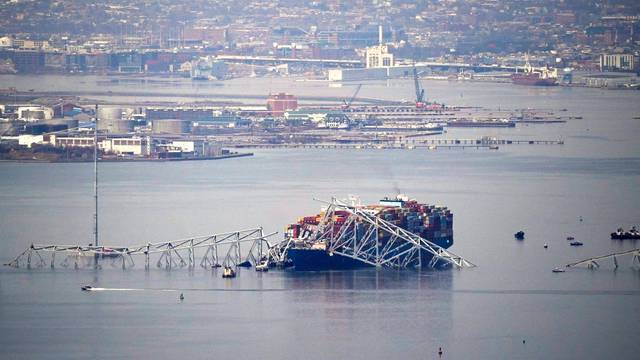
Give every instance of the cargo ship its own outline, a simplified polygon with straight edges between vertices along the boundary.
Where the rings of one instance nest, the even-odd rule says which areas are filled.
[[[371,266],[400,268],[415,267],[445,267],[449,265],[446,261],[439,262],[438,254],[453,245],[453,214],[446,207],[423,204],[402,195],[392,198],[384,198],[374,205],[366,205],[354,204],[342,207],[329,206],[316,215],[302,217],[296,222],[287,226],[285,230],[285,242],[289,245],[286,252],[287,263],[296,270],[333,270],[352,269]]]
[[[523,72],[517,72],[511,75],[512,83],[520,85],[543,86],[553,86],[558,85],[558,78],[557,69],[551,69],[547,67],[537,68],[532,67],[527,60]]]

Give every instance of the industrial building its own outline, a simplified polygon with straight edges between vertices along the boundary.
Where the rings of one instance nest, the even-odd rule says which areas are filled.
[[[613,70],[626,71],[633,71],[636,69],[635,56],[632,54],[601,54],[600,56],[599,63],[601,71]]]
[[[267,100],[267,107],[270,112],[272,116],[283,116],[287,110],[296,110],[298,107],[298,103],[297,99],[294,95],[283,93],[276,94],[270,94]]]

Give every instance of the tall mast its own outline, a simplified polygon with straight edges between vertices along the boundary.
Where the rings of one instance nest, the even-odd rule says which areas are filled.
[[[98,106],[96,103],[95,108],[94,136],[94,199],[95,203],[94,214],[94,245],[97,246],[99,245],[98,227],[98,162],[98,147],[97,143],[98,139],[97,133],[98,129]]]

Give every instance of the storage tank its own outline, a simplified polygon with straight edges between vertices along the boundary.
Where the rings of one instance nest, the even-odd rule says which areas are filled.
[[[135,110],[131,108],[115,107],[98,107],[98,130],[102,130],[111,133],[127,133],[133,131],[134,124],[128,119]]]
[[[187,120],[171,119],[165,119],[161,120],[153,120],[152,125],[152,133],[157,134],[182,134],[191,132],[191,122]]]

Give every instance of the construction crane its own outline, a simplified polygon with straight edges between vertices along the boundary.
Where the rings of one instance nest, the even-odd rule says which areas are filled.
[[[416,98],[416,107],[418,108],[422,108],[425,106],[424,93],[424,89],[421,89],[421,88],[417,71],[414,61],[413,68],[413,73],[415,90]]]
[[[342,108],[344,110],[348,109],[357,96],[362,86],[362,84],[358,84],[356,89],[354,93],[351,98],[347,101],[344,98]]]

